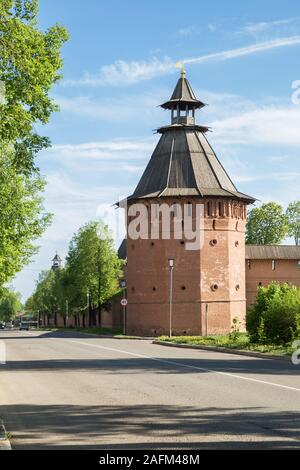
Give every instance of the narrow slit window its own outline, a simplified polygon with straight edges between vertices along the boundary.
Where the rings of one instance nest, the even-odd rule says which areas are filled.
[[[275,270],[276,264],[275,260],[272,260],[272,270]]]
[[[207,202],[207,215],[210,216],[211,216],[211,202]]]

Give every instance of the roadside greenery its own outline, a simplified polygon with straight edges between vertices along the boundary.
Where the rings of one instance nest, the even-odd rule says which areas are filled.
[[[39,277],[34,294],[26,302],[26,310],[31,312],[37,316],[39,314],[54,318],[58,314],[66,317],[68,308],[68,316],[82,314],[90,326],[94,326],[96,311],[99,316],[99,321],[101,325],[101,309],[106,306],[109,299],[120,291],[119,281],[123,274],[122,268],[123,263],[118,257],[114,247],[113,239],[108,228],[100,221],[92,221],[80,228],[71,241],[64,268],[42,272]]]
[[[246,243],[249,244],[265,245],[270,244],[279,244],[285,239],[288,234],[289,228],[289,221],[288,217],[284,212],[283,208],[280,204],[273,202],[263,204],[249,211],[246,226]]]
[[[251,342],[262,344],[285,344],[299,337],[300,339],[300,288],[286,283],[282,284],[274,282],[266,287],[259,287],[254,304],[249,308],[246,318],[247,329]]]
[[[280,355],[291,354],[293,351],[293,341],[300,338],[300,288],[286,283],[282,284],[274,282],[266,287],[259,287],[254,304],[249,308],[246,317],[246,321],[247,333],[241,333],[239,320],[237,318],[233,319],[232,330],[230,334],[225,335],[207,336],[176,336],[174,337],[162,336],[157,339],[178,344],[183,344],[205,346],[214,346],[242,350],[246,350]]]
[[[15,318],[17,313],[21,311],[22,307],[21,300],[21,295],[17,292],[7,289],[3,289],[1,293],[0,304],[0,322],[6,322],[13,321]]]
[[[1,203],[0,210],[0,287],[14,277],[15,273],[21,270],[23,266],[29,262],[33,254],[37,252],[38,248],[34,246],[33,241],[40,237],[51,220],[51,216],[44,212],[42,200],[40,194],[43,190],[45,184],[38,174],[33,174],[30,176],[25,176],[17,171],[12,162],[9,151],[2,151],[0,146],[0,199]]]
[[[52,113],[58,109],[49,94],[52,87],[61,77],[60,72],[62,61],[60,53],[62,46],[67,39],[67,32],[62,26],[56,25],[44,32],[39,29],[37,24],[38,0],[1,0],[0,5],[0,174],[0,288],[28,263],[37,250],[33,243],[44,231],[52,219],[44,210],[41,197],[45,184],[35,163],[35,157],[39,151],[50,146],[49,138],[39,135],[36,131],[36,125],[47,123]]]
[[[267,344],[262,344],[252,343],[248,334],[246,333],[239,333],[234,339],[229,335],[207,336],[209,337],[201,336],[177,336],[173,337],[163,336],[159,337],[158,340],[170,342],[176,344],[182,344],[198,346],[203,346],[220,347],[238,350],[252,351],[254,352],[267,353],[277,355],[290,355],[293,351],[291,343],[285,345]]]
[[[296,246],[300,244],[300,201],[294,201],[289,204],[289,205],[286,212],[289,222],[289,231],[288,235],[294,238]]]
[[[285,212],[283,208],[280,204],[273,202],[266,203],[258,207],[251,209],[248,214],[246,228],[246,244],[252,244],[264,245],[271,244],[279,244],[288,236],[293,237],[296,245],[299,245],[300,241],[300,201],[293,201],[288,206]]]

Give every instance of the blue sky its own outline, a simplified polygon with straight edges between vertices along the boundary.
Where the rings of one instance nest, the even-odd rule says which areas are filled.
[[[111,205],[121,197],[128,195],[135,187],[158,139],[152,130],[169,122],[168,112],[157,107],[170,96],[178,77],[177,61],[185,61],[188,78],[198,97],[209,105],[198,113],[197,121],[213,128],[208,138],[239,190],[252,195],[264,202],[274,200],[286,206],[290,200],[299,199],[300,104],[292,102],[292,83],[300,78],[299,64],[300,46],[300,5],[298,1],[260,1],[242,2],[235,0],[205,2],[197,0],[186,2],[171,0],[145,2],[134,0],[111,0],[107,2],[99,0],[40,0],[40,25],[43,30],[57,22],[66,26],[70,33],[70,40],[63,50],[64,66],[64,80],[51,91],[61,109],[41,131],[52,139],[53,148],[39,155],[38,163],[48,183],[45,198],[45,208],[55,214],[53,224],[38,243],[41,249],[31,264],[18,274],[12,285],[23,294],[24,301],[33,291],[39,271],[49,268],[56,251],[64,258],[73,233],[85,222],[100,216],[110,224],[115,234],[117,244],[122,236],[122,225]]]

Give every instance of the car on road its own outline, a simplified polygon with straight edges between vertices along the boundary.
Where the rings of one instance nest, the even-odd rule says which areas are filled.
[[[5,323],[0,323],[0,329],[5,329]]]
[[[29,331],[30,325],[30,323],[28,322],[21,322],[20,325],[19,330],[22,331],[22,330],[25,331]]]

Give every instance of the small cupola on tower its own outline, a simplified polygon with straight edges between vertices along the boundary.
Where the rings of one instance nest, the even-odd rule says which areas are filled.
[[[176,85],[170,100],[162,104],[161,107],[165,109],[171,110],[171,124],[174,125],[178,124],[189,125],[195,125],[195,110],[203,107],[206,105],[204,103],[197,99],[188,80],[187,81],[185,69],[182,64],[180,77]]]
[[[61,268],[62,261],[59,255],[56,252],[56,254],[52,261],[52,265],[51,269],[54,271],[55,271]]]

